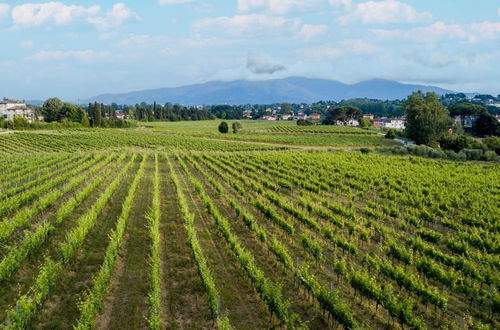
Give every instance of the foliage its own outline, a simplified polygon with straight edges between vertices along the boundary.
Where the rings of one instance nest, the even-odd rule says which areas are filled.
[[[232,124],[232,128],[233,134],[236,134],[240,129],[241,131],[242,127],[241,123],[237,121],[238,122],[233,122]]]
[[[472,128],[473,133],[479,136],[496,136],[500,135],[500,124],[498,120],[492,115],[486,112],[483,112],[478,116],[473,125]]]
[[[57,121],[61,120],[63,116],[62,114],[62,110],[64,105],[62,101],[60,99],[56,98],[48,98],[44,103],[41,110],[42,114],[44,118],[44,121],[49,122]]]
[[[395,139],[396,137],[396,133],[395,129],[390,128],[385,135],[385,138],[388,139]]]
[[[435,145],[440,137],[444,134],[451,125],[452,121],[448,115],[448,111],[439,101],[437,94],[433,93],[424,94],[420,91],[414,93],[408,97],[403,106],[406,116],[406,135],[418,144]]]
[[[311,120],[305,119],[298,119],[297,121],[297,125],[300,126],[313,126],[314,124]]]
[[[342,122],[344,125],[351,120],[356,120],[362,115],[362,111],[359,108],[351,106],[343,106],[339,107],[335,107],[329,110],[326,114],[323,124],[328,125],[336,125],[338,121]]]
[[[439,143],[441,147],[445,150],[452,150],[458,152],[464,149],[468,149],[472,147],[475,143],[474,139],[464,134],[454,134],[448,133],[450,134],[445,134],[440,138]]]
[[[219,124],[218,128],[219,132],[224,134],[227,133],[228,133],[229,129],[227,122],[223,121]]]

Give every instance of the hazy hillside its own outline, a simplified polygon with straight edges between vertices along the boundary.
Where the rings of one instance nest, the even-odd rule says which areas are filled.
[[[411,92],[419,90],[426,91],[431,91],[441,94],[450,93],[451,91],[432,86],[410,85],[388,80],[370,80],[350,85],[331,80],[290,77],[291,78],[262,81],[248,81],[240,80],[228,82],[217,81],[174,88],[166,88],[146,90],[117,94],[104,94],[90,98],[85,102],[99,102],[109,104],[114,102],[120,104],[136,104],[144,101],[150,103],[154,101],[160,103],[173,102],[187,105],[200,104],[265,104],[279,102],[304,103],[310,103],[322,100],[339,100],[351,98],[359,98],[363,97],[386,100],[406,98]]]

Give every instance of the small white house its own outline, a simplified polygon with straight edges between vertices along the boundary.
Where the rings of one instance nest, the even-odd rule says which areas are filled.
[[[401,119],[391,119],[385,123],[385,127],[387,128],[400,129],[405,129],[405,120]]]
[[[33,110],[27,107],[26,103],[7,99],[3,99],[5,100],[0,101],[0,117],[9,120],[13,120],[14,116],[20,116],[26,118],[29,122],[33,122],[35,119],[35,114]]]
[[[359,121],[355,119],[351,119],[345,122],[343,121],[337,121],[336,124],[338,126],[345,126],[354,127],[359,126]]]

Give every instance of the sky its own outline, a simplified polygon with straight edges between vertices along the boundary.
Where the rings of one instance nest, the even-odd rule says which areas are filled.
[[[78,0],[44,1],[0,0],[0,97],[31,100],[58,97],[67,101],[76,101],[104,93],[113,93],[154,88],[173,87],[216,80],[228,81],[237,79],[264,80],[295,76],[330,79],[350,83],[371,79],[386,79],[437,86],[456,91],[500,94],[500,2],[496,0],[250,0],[166,0],[116,1]]]

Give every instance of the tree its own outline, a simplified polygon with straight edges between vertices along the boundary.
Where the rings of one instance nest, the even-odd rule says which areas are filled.
[[[487,113],[487,109],[481,105],[469,103],[459,103],[449,107],[450,116],[454,117],[459,116],[461,117],[461,123],[462,127],[465,127],[466,119],[471,117],[474,118],[478,117],[481,113]]]
[[[396,137],[396,133],[395,129],[391,128],[390,128],[385,135],[385,138],[388,139],[395,139]]]
[[[297,121],[297,125],[300,126],[310,126],[314,125],[314,123],[308,119],[304,120],[306,119],[298,119]]]
[[[48,98],[44,103],[42,107],[42,113],[44,117],[44,121],[49,122],[51,122],[58,121],[60,117],[62,109],[63,109],[63,103],[60,99],[56,98]]]
[[[404,101],[403,106],[406,116],[406,136],[419,144],[424,144],[432,146],[436,145],[438,140],[452,125],[452,119],[448,116],[448,111],[440,102],[437,94],[433,93],[422,94],[421,90],[412,94]]]
[[[86,114],[84,112],[84,114],[81,121],[81,125],[84,127],[90,127],[90,123],[88,118]]]
[[[329,110],[328,111],[323,122],[326,125],[336,125],[338,121],[342,122],[345,126],[350,120],[354,120],[359,118],[362,114],[362,112],[359,108],[351,106],[342,106],[340,107],[336,107]]]
[[[92,127],[98,127],[102,125],[102,109],[101,104],[100,104],[96,102],[92,107],[92,112],[89,112],[92,119]]]
[[[85,112],[84,111],[81,107],[68,103],[64,103],[59,120],[60,121],[65,118],[68,118],[70,121],[80,123],[82,122],[83,116],[85,116]]]
[[[242,127],[241,123],[239,122],[233,122],[232,125],[232,129],[234,134],[236,134]]]
[[[494,116],[487,112],[483,112],[477,118],[473,125],[472,130],[475,135],[482,136],[495,136],[499,135],[500,131],[500,125],[498,121]]]
[[[229,128],[227,122],[223,121],[223,123],[222,121],[218,127],[219,132],[224,134],[227,133],[228,133]]]
[[[445,134],[440,138],[439,142],[442,149],[448,150],[452,150],[458,152],[463,149],[468,149],[472,147],[474,143],[474,139],[464,134]]]
[[[371,120],[362,118],[361,116],[359,119],[359,126],[362,128],[367,128],[373,125],[373,122]]]
[[[16,115],[13,117],[13,121],[12,125],[14,129],[19,129],[29,127],[29,123],[27,119],[26,118],[21,116]]]

